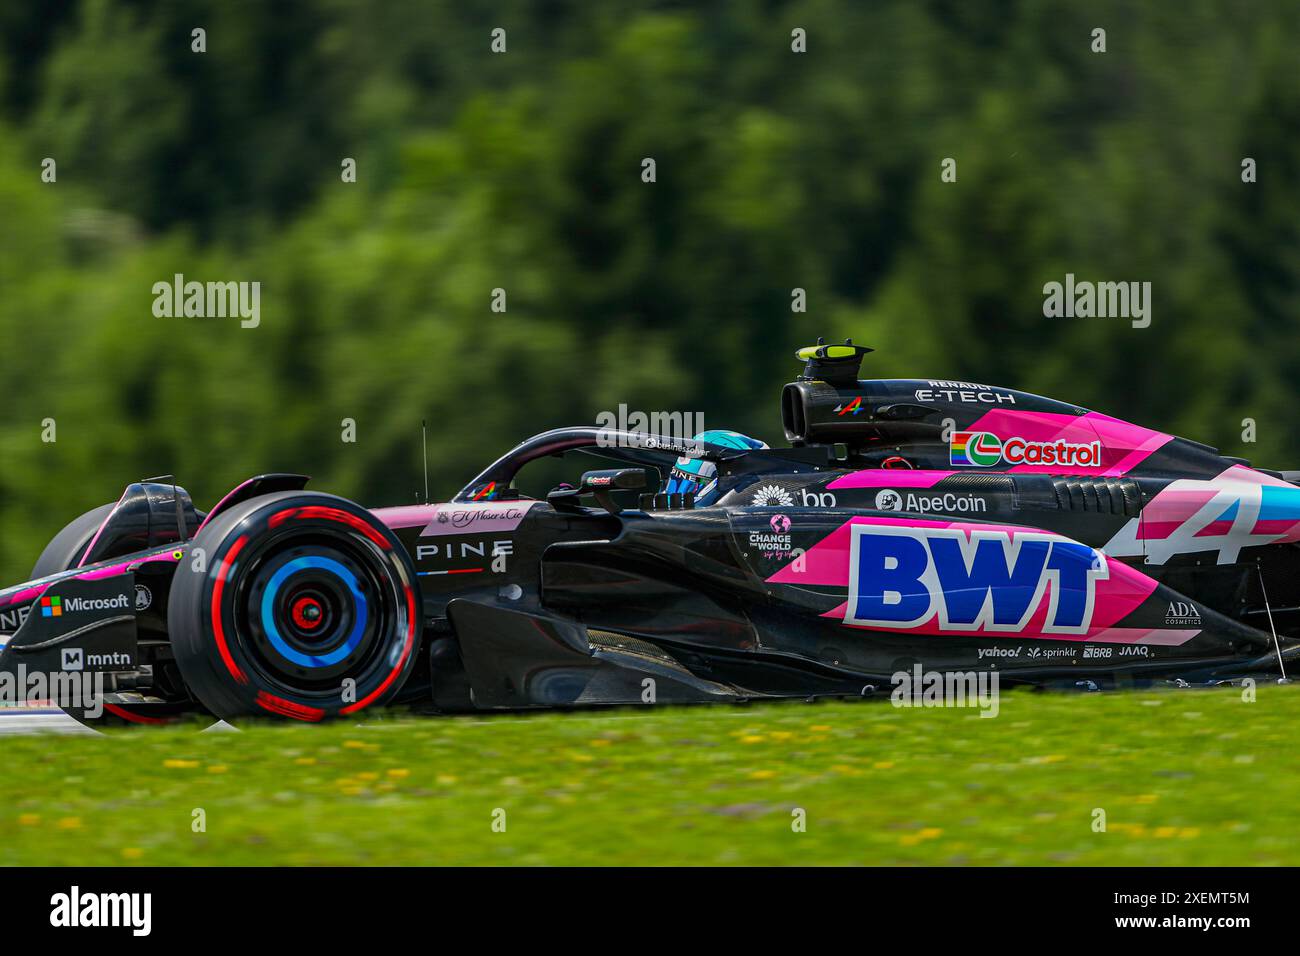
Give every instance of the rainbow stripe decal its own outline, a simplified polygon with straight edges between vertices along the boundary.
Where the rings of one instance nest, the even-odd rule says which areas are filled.
[[[950,446],[950,465],[990,467],[998,464],[1002,457],[1002,443],[996,435],[986,432],[957,431],[952,434]]]

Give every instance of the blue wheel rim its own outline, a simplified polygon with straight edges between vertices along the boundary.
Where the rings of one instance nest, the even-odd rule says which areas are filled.
[[[261,621],[268,639],[277,652],[287,660],[301,667],[314,668],[331,666],[343,660],[356,649],[363,636],[368,617],[368,604],[355,576],[348,568],[333,559],[314,556],[305,556],[289,561],[274,573],[262,597],[261,608]],[[354,616],[353,627],[343,643],[331,650],[318,654],[305,653],[291,646],[281,634],[275,621],[274,606],[276,597],[283,583],[293,575],[308,569],[328,572],[343,582],[351,594],[354,604]]]

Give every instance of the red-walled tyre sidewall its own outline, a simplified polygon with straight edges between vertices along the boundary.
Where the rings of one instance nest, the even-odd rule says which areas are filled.
[[[168,611],[169,634],[182,677],[194,696],[215,714],[227,720],[250,715],[274,716],[313,721],[359,713],[392,701],[414,668],[423,630],[417,579],[411,557],[390,530],[363,508],[343,498],[327,494],[290,491],[257,497],[219,514],[190,541],[175,574]],[[319,632],[324,637],[338,636],[335,646],[317,648],[301,642],[318,635],[292,630],[310,625],[299,613],[286,618],[283,595],[292,592],[293,582],[315,574],[324,578],[325,597],[306,586],[304,601],[328,606],[338,611],[325,619],[338,626]]]

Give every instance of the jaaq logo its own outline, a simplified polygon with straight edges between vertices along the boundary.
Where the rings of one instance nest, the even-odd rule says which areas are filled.
[[[989,432],[958,431],[952,434],[950,445],[950,461],[951,465],[990,467],[1004,461],[1010,465],[1032,465],[1095,467],[1101,464],[1101,442],[1084,443],[1069,442],[1064,440],[1044,441],[1033,441],[1018,437],[1003,439]]]
[[[1086,633],[1092,621],[1097,580],[1110,577],[1105,556],[1086,545],[1042,533],[1024,532],[1013,536],[1007,531],[927,528],[854,525],[850,553],[849,599],[844,622],[852,625],[895,628],[917,627],[937,617],[939,631],[1023,631],[1047,598],[1048,605],[1042,627],[1044,633]]]

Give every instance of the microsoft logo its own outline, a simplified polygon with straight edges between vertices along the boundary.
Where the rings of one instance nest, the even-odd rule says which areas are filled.
[[[65,600],[59,596],[47,596],[40,599],[41,613],[43,617],[59,617],[64,615],[89,611],[127,610],[131,605],[131,598],[126,594],[119,594],[112,597],[86,597],[74,596]]]

